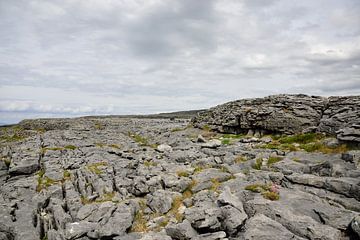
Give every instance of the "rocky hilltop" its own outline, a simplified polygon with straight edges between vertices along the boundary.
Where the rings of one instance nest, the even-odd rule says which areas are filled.
[[[336,97],[325,98],[325,97],[301,95],[275,95],[263,98],[245,99],[231,102],[217,106],[201,113],[193,120],[195,126],[203,127],[205,124],[216,131],[232,133],[246,133],[260,135],[271,133],[280,133],[291,134],[305,132],[320,132],[335,136],[335,135],[341,140],[360,142],[360,96]]]
[[[268,240],[310,239],[315,240],[360,240],[360,157],[358,125],[359,117],[359,97],[310,97],[302,95],[279,95],[261,99],[239,100],[200,113],[193,119],[149,119],[106,117],[91,117],[71,119],[48,119],[26,120],[15,126],[0,127],[0,240],[90,240],[94,239],[135,240]]]

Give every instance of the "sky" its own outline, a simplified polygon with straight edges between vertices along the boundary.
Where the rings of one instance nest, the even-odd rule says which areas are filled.
[[[158,0],[0,0],[0,123],[14,123],[26,118],[53,117],[69,117],[87,115],[128,114],[141,114],[207,108],[235,99],[258,97],[282,93],[303,93],[311,95],[360,95],[360,0]]]

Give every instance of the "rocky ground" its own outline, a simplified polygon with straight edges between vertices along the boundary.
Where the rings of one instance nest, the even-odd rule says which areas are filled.
[[[26,121],[16,126],[1,128],[0,195],[0,239],[9,240],[119,239],[124,240],[140,239],[144,240],[191,239],[203,240],[238,239],[321,239],[326,240],[359,239],[360,233],[360,150],[351,150],[354,146],[343,145],[336,139],[313,133],[291,136],[267,135],[260,137],[214,133],[206,127],[202,129],[194,128],[188,120],[98,118],[80,118],[76,119]]]

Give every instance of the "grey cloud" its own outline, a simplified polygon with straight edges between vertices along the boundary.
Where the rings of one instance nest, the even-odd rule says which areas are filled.
[[[40,114],[70,114],[89,107],[89,114],[99,114],[98,109],[113,105],[112,113],[133,113],[201,108],[244,97],[254,97],[283,92],[299,92],[313,94],[359,94],[360,67],[360,3],[356,0],[321,0],[317,1],[221,0],[174,1],[160,0],[153,1],[85,0],[70,1],[56,0],[49,1],[1,0],[0,5],[0,101],[7,104],[25,101],[32,103],[26,113],[30,117],[32,111]],[[46,113],[32,106],[45,102],[49,105]],[[15,110],[19,119],[26,112]],[[5,114],[13,119],[15,115],[8,110]],[[56,93],[56,98],[45,92]],[[71,105],[73,110],[64,108]]]
[[[216,48],[216,30],[218,26],[218,17],[215,13],[214,4],[214,0],[201,0],[195,1],[185,0],[178,0],[176,1],[165,1],[157,7],[147,12],[142,16],[138,17],[134,20],[127,22],[127,42],[131,49],[131,51],[137,55],[150,57],[173,56],[184,50],[191,50],[195,47],[195,50],[208,51]]]

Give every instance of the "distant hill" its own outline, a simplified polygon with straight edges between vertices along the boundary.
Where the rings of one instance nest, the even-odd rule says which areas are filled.
[[[206,111],[205,109],[200,109],[202,110],[194,110],[182,111],[163,113],[154,114],[140,115],[114,115],[94,116],[86,116],[82,118],[95,118],[93,117],[100,118],[142,118],[142,119],[146,118],[150,119],[161,118],[182,118],[180,119],[188,118],[192,118],[196,116],[197,116],[197,114],[201,112]]]

